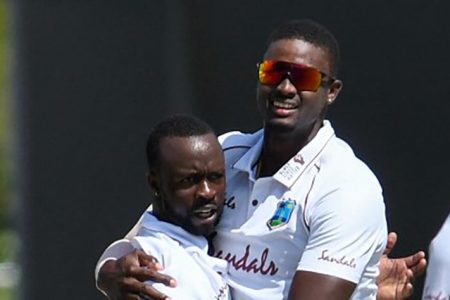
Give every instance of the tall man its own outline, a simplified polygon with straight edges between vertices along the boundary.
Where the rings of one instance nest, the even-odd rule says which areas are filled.
[[[227,198],[222,220],[218,225],[215,240],[216,256],[226,259],[230,265],[229,275],[234,299],[341,299],[376,299],[378,263],[385,247],[387,235],[381,187],[369,168],[356,157],[350,147],[335,135],[330,122],[325,119],[327,108],[334,102],[342,88],[342,82],[337,79],[339,60],[339,47],[333,35],[321,25],[311,21],[306,20],[285,23],[270,35],[264,58],[258,65],[258,84],[257,93],[258,107],[263,119],[263,129],[253,134],[227,133],[220,138],[225,155],[227,178]],[[125,265],[123,260],[101,267],[99,284],[108,291],[114,290],[109,271]],[[151,289],[128,281],[126,288],[158,297]],[[140,271],[143,277],[158,277],[150,272]],[[105,256],[109,256],[115,249],[108,249]],[[415,257],[414,264],[421,259]]]

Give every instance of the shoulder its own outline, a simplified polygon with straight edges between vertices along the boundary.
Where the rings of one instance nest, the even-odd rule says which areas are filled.
[[[344,141],[336,137],[332,140],[322,156],[320,162],[320,171],[324,176],[323,180],[326,180],[327,185],[333,189],[348,190],[347,192],[370,194],[376,193],[381,195],[382,191],[381,186],[375,174],[366,163],[356,156],[352,148]]]
[[[178,252],[180,248],[180,244],[169,236],[163,232],[158,232],[142,227],[139,231],[137,235],[131,240],[132,245],[137,249],[141,249],[148,254],[152,255],[160,261],[164,266],[167,262],[167,257],[169,257],[174,253]]]
[[[385,207],[382,188],[376,176],[368,166],[356,156],[350,146],[342,140],[334,138],[321,157],[318,166],[318,173],[314,185],[314,189],[311,193],[309,212],[316,218],[323,218],[328,219],[329,215],[335,216],[343,221],[347,218],[346,224],[356,224],[363,223],[368,225],[377,227],[380,225],[384,226],[385,220]]]
[[[262,136],[262,129],[253,133],[243,133],[239,131],[233,131],[225,133],[219,136],[218,139],[222,147],[223,151],[227,152],[236,149],[248,149],[252,147]]]
[[[263,135],[263,131],[262,129],[253,133],[244,133],[237,131],[228,132],[219,136],[218,139],[222,147],[224,153],[226,166],[229,168],[254,146],[258,141],[262,139]]]

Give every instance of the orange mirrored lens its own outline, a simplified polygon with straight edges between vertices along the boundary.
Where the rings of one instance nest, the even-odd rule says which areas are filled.
[[[287,77],[291,80],[292,84],[300,91],[316,91],[321,85],[323,75],[320,71],[314,68],[303,65],[273,60],[265,60],[259,64],[258,73],[259,81],[265,85],[277,85]]]

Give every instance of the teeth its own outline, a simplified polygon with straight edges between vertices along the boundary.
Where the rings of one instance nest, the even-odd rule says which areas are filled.
[[[194,211],[194,214],[199,217],[206,218],[208,218],[212,216],[215,212],[215,210],[213,209],[207,208],[203,208],[205,209],[198,209]]]
[[[194,213],[208,213],[212,211],[211,209],[199,209],[194,211],[196,212]]]
[[[278,108],[287,109],[294,109],[296,106],[295,105],[284,102],[274,100],[272,103],[274,107]]]
[[[214,215],[214,212],[210,211],[211,212],[198,212],[195,214],[198,218],[202,218],[205,219],[209,218]]]

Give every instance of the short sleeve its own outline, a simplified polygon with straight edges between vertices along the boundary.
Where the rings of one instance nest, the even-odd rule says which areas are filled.
[[[131,244],[129,240],[134,237],[141,227],[142,220],[145,212],[140,218],[133,228],[129,231],[124,239],[117,240],[108,246],[104,251],[97,262],[95,269],[95,280],[97,285],[98,278],[98,274],[100,269],[107,261],[112,260],[116,260],[128,254],[134,250],[134,248]],[[150,204],[146,211],[151,211],[152,207]],[[97,288],[101,291],[98,287],[98,284]]]
[[[151,255],[158,260],[158,262],[164,266],[166,262],[164,261],[164,257],[163,252],[168,250],[163,247],[163,242],[158,237],[152,236],[154,232],[147,232],[146,228],[141,228],[137,236],[131,239],[131,243],[134,248],[142,250],[147,254]]]
[[[385,209],[381,193],[381,188],[358,189],[357,185],[348,185],[338,189],[321,198],[309,208],[306,217],[306,221],[309,228],[309,237],[297,269],[324,274],[341,278],[354,283],[359,283],[364,272],[373,272],[369,276],[375,278],[378,274],[378,263],[384,249],[387,238],[387,228],[385,216]]]

